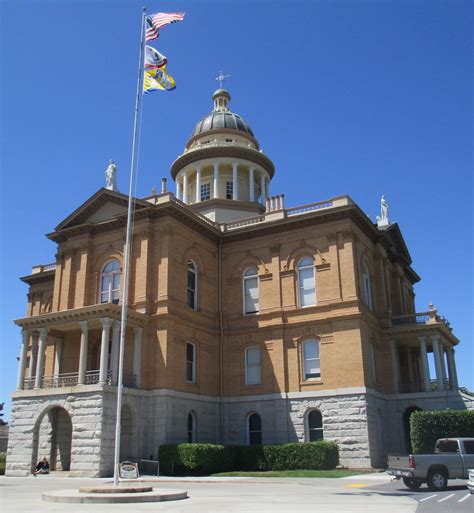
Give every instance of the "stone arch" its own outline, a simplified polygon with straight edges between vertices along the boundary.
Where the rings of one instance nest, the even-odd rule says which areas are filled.
[[[235,270],[238,275],[239,279],[243,278],[243,274],[246,269],[250,267],[256,267],[259,275],[262,274],[262,269],[265,274],[270,273],[263,259],[259,257],[251,256],[245,256],[245,258],[236,266]]]
[[[306,257],[310,257],[313,259],[315,266],[319,265],[323,265],[327,263],[326,259],[323,256],[321,251],[318,247],[305,243],[305,245],[294,250],[288,255],[286,262],[284,265],[284,270],[291,270],[295,271],[296,267],[296,263],[302,258]]]
[[[73,428],[71,418],[69,413],[65,407],[57,404],[53,404],[44,409],[39,415],[34,425],[33,434],[33,445],[31,465],[31,470],[33,470],[38,460],[45,457],[49,460],[51,470],[56,470],[71,471],[71,459],[72,437]]]
[[[416,405],[413,405],[406,408],[403,413],[403,425],[404,437],[405,447],[407,451],[411,453],[412,451],[411,439],[410,420],[411,415],[416,411],[423,411],[422,408]]]

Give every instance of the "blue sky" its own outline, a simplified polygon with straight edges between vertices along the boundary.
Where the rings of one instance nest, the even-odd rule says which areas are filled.
[[[168,70],[178,82],[176,91],[150,94],[145,97],[137,194],[145,195],[168,174],[172,161],[180,154],[196,121],[211,109],[211,97],[219,70],[232,75],[226,84],[232,95],[232,109],[246,118],[276,169],[272,193],[285,193],[287,207],[345,194],[351,195],[373,220],[378,213],[380,194],[387,195],[392,220],[399,223],[411,253],[414,267],[423,280],[416,287],[418,311],[425,311],[431,299],[451,322],[461,342],[456,354],[460,384],[474,389],[472,335],[472,76],[472,11],[468,1],[408,0],[338,1],[201,1],[147,2],[148,12],[185,10],[186,20],[164,29],[155,46],[169,58]],[[25,315],[27,288],[17,277],[30,273],[32,265],[55,261],[55,245],[43,236],[103,185],[108,158],[117,162],[119,188],[126,192],[129,169],[140,21],[142,1],[9,1],[1,1],[1,106],[2,276],[0,401],[7,401],[15,386],[20,333],[11,320]]]

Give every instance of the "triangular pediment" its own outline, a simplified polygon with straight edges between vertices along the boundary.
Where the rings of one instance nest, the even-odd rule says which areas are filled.
[[[408,264],[412,264],[412,260],[400,229],[396,222],[388,227],[385,231],[385,233],[392,243],[394,247],[396,254],[404,258]]]
[[[119,192],[102,188],[75,210],[56,227],[54,231],[58,231],[84,224],[99,224],[116,218],[126,214],[128,207],[128,196]],[[145,200],[135,199],[135,208],[144,208],[150,205]]]

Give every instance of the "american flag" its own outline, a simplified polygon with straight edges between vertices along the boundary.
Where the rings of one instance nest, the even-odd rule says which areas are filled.
[[[147,25],[146,34],[146,41],[157,39],[159,36],[159,29],[167,25],[184,19],[185,13],[181,12],[174,12],[170,13],[158,13],[147,16],[146,21]]]

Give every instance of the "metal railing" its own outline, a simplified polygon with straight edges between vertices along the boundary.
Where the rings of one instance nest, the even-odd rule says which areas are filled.
[[[432,318],[431,312],[424,312],[420,313],[412,314],[407,315],[391,317],[391,322],[392,326],[411,325],[424,324]]]
[[[49,376],[43,376],[41,383],[41,388],[57,388],[70,387],[78,385],[78,381],[79,375],[77,371],[73,373],[65,373]],[[100,370],[91,370],[85,372],[84,385],[91,385],[99,383],[100,374]],[[30,390],[34,388],[36,377],[24,378],[23,389],[26,390]],[[106,383],[110,385],[112,381],[112,373],[110,369],[107,374],[107,378]]]
[[[223,223],[222,227],[223,231],[227,231],[242,227],[260,223],[261,222],[265,221],[265,215],[260,215],[262,216],[258,216],[246,218],[236,221],[231,222]]]
[[[290,216],[302,214],[326,208],[329,208],[333,206],[333,201],[319,201],[321,202],[316,202],[295,207],[286,209],[287,216]]]

